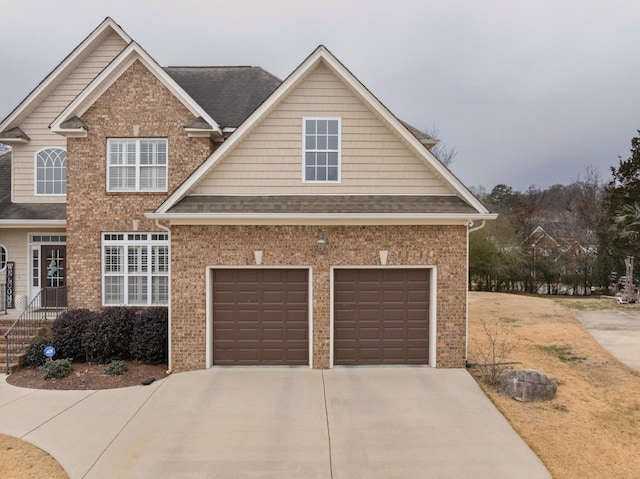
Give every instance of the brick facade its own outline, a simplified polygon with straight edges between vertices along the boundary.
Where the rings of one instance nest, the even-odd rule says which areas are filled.
[[[189,138],[182,127],[195,118],[176,97],[139,62],[135,62],[92,106],[82,117],[88,128],[88,136],[84,138],[69,138],[67,145],[67,242],[68,268],[67,272],[69,307],[101,310],[101,232],[132,231],[134,218],[140,221],[139,232],[159,231],[154,223],[144,217],[144,213],[154,211],[166,198],[169,193],[108,193],[106,185],[106,154],[108,138],[147,138],[151,137],[168,138],[168,192],[172,191],[212,153],[214,145],[208,138]]]
[[[329,367],[330,330],[330,267],[335,266],[353,266],[380,265],[379,250],[388,250],[388,265],[437,266],[437,344],[436,359],[438,367],[464,367],[466,348],[466,302],[467,268],[466,247],[467,235],[465,226],[173,226],[171,230],[172,252],[172,302],[171,311],[172,331],[172,369],[176,371],[199,369],[206,367],[206,274],[208,266],[255,266],[253,250],[263,251],[262,266],[304,266],[312,268],[313,354],[314,368],[325,368]],[[318,253],[316,246],[317,235],[320,230],[324,232],[327,246],[325,253]]]

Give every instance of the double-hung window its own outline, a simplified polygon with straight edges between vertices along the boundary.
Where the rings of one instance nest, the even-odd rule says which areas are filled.
[[[167,139],[109,139],[107,150],[107,191],[112,192],[163,192],[167,191],[167,162],[168,150]]]
[[[340,118],[303,118],[303,182],[340,182],[341,178],[340,166],[341,152],[341,122]]]
[[[136,305],[147,306],[168,304],[169,264],[169,246],[168,233],[135,233],[103,233],[102,244],[103,270],[103,305]]]

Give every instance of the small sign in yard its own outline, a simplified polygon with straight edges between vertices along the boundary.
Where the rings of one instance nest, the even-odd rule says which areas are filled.
[[[44,348],[44,354],[47,358],[51,358],[55,355],[56,351],[54,346],[49,345]]]

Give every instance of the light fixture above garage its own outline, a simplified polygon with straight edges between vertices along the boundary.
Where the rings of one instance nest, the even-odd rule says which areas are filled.
[[[321,230],[319,233],[318,231],[317,242],[317,248],[320,253],[324,252],[326,244],[324,234]]]

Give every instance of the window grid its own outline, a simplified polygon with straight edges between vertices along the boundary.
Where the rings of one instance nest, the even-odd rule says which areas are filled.
[[[0,271],[4,271],[6,267],[8,259],[8,253],[6,247],[2,245],[0,245]]]
[[[166,139],[108,139],[107,167],[107,191],[112,192],[143,191],[167,191],[167,163],[168,151]]]
[[[168,234],[128,233],[103,233],[103,305],[168,305],[169,293],[169,255]]]
[[[341,122],[340,118],[303,118],[303,182],[328,182],[333,183],[340,182],[340,140]]]
[[[66,179],[67,159],[66,152],[63,148],[52,147],[41,150],[36,153],[35,166],[36,172],[35,176],[36,190],[36,195],[59,196],[66,195],[67,184]]]

